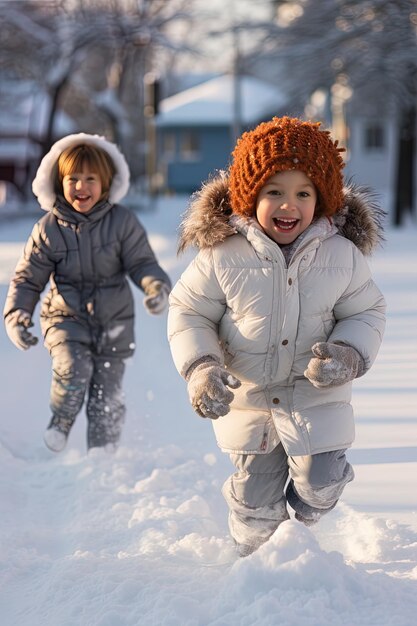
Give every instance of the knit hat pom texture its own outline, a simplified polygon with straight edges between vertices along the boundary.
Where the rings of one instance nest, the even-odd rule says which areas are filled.
[[[261,189],[269,178],[277,173],[289,170],[300,170],[308,176],[318,190],[319,204],[316,214],[331,216],[343,206],[343,180],[342,171],[344,163],[340,153],[345,149],[337,147],[339,142],[331,140],[329,131],[320,131],[320,122],[308,122],[295,118],[285,117],[279,118],[275,117],[270,121],[259,124],[254,130],[244,133],[238,141],[232,155],[233,161],[230,170],[230,203],[234,213],[249,216],[254,216],[256,199]]]

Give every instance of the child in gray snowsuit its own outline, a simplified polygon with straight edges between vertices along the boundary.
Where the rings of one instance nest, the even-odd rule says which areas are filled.
[[[343,162],[335,141],[315,123],[286,117],[275,118],[242,135],[236,146],[230,170],[205,184],[193,200],[182,226],[180,249],[193,245],[200,250],[171,292],[168,328],[171,350],[178,371],[187,381],[191,405],[200,416],[212,419],[218,446],[229,455],[237,471],[224,483],[223,493],[229,507],[229,527],[240,556],[248,555],[265,542],[288,516],[288,504],[298,520],[309,526],[333,509],[354,472],[344,453],[354,440],[354,418],[350,402],[352,381],[369,370],[377,354],[385,327],[385,301],[372,279],[364,254],[369,254],[380,241],[380,211],[371,204],[367,195],[356,187],[343,185]]]
[[[99,136],[80,133],[65,137],[54,144],[42,161],[33,182],[33,190],[46,214],[35,224],[11,281],[4,309],[5,326],[10,339],[19,349],[26,350],[39,341],[30,332],[33,313],[41,294],[49,280],[50,288],[43,300],[40,315],[44,343],[52,358],[52,379],[50,397],[52,416],[44,437],[47,447],[57,452],[63,449],[72,426],[87,396],[86,412],[88,421],[87,447],[116,447],[126,415],[122,385],[126,359],[134,354],[134,303],[127,276],[145,293],[144,306],[150,314],[160,314],[166,307],[171,286],[169,278],[158,263],[148,241],[145,230],[133,212],[118,203],[127,192],[129,184],[129,169],[123,156],[114,144]]]

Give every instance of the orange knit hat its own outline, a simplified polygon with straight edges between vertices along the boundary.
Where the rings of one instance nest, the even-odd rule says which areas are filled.
[[[271,176],[279,172],[289,170],[302,170],[316,186],[319,197],[316,215],[332,215],[343,206],[343,182],[342,171],[344,163],[340,153],[345,149],[337,147],[338,142],[333,142],[328,131],[321,131],[319,122],[314,123],[288,117],[275,117],[270,121],[259,124],[254,130],[244,133],[238,141],[232,154],[233,162],[230,168],[230,180],[229,185],[230,203],[234,213],[249,216],[254,216],[256,199],[260,190]]]

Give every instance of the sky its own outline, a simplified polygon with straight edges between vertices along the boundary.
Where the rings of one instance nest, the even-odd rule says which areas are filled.
[[[217,448],[210,423],[194,414],[188,402],[186,386],[174,368],[166,337],[166,314],[153,318],[144,311],[141,291],[135,290],[137,351],[127,368],[125,382],[127,421],[119,449],[113,455],[102,450],[85,451],[86,414],[80,413],[66,449],[57,456],[44,447],[42,436],[50,417],[48,406],[51,361],[41,343],[26,353],[18,351],[0,328],[0,505],[0,622],[6,626],[297,626],[412,626],[417,615],[417,290],[417,226],[410,223],[397,230],[387,229],[387,241],[370,262],[376,280],[388,301],[388,324],[383,344],[373,369],[355,384],[353,400],[357,427],[357,440],[348,455],[355,469],[356,480],[348,485],[337,507],[316,526],[307,528],[292,518],[280,526],[269,542],[244,560],[236,557],[227,527],[227,508],[219,489],[233,469],[228,457]],[[159,260],[175,282],[194,253],[176,257],[177,229],[187,198],[161,198],[154,209],[139,213]],[[37,215],[6,219],[4,207],[0,207],[0,291],[3,303],[14,266]],[[40,334],[36,313],[34,332]]]

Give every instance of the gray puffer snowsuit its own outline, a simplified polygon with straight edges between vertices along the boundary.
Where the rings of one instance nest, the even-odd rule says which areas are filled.
[[[8,292],[4,309],[4,317],[15,310],[22,309],[32,315],[42,292],[49,280],[50,287],[41,305],[41,325],[45,345],[53,358],[53,377],[51,391],[51,407],[57,424],[68,430],[82,406],[85,393],[90,392],[86,411],[89,418],[89,446],[106,444],[106,435],[97,435],[97,423],[105,418],[112,433],[109,439],[114,442],[118,439],[125,409],[120,386],[124,370],[124,360],[134,353],[134,307],[133,296],[127,278],[144,291],[155,281],[162,281],[170,286],[170,279],[158,263],[148,241],[145,230],[132,211],[114,202],[122,196],[128,188],[129,172],[123,157],[114,145],[100,137],[81,133],[64,138],[56,143],[40,165],[33,187],[42,207],[49,212],[35,224],[18,264]],[[109,152],[117,171],[110,189],[109,201],[100,201],[88,215],[77,212],[62,197],[55,197],[53,190],[53,168],[60,153],[67,147],[85,142],[96,145]]]
[[[127,278],[128,274],[134,284],[144,290],[153,280],[160,280],[169,284],[169,278],[159,265],[149,244],[145,230],[136,217],[128,208],[103,201],[88,215],[77,213],[62,199],[58,199],[51,211],[36,223],[19,262],[9,289],[4,310],[4,316],[16,309],[22,309],[32,314],[46,284],[50,280],[50,289],[43,300],[41,310],[41,324],[46,346],[49,350],[66,340],[92,344],[98,354],[119,355],[122,359],[131,356],[134,351],[134,336],[133,332],[134,316],[133,297]]]

